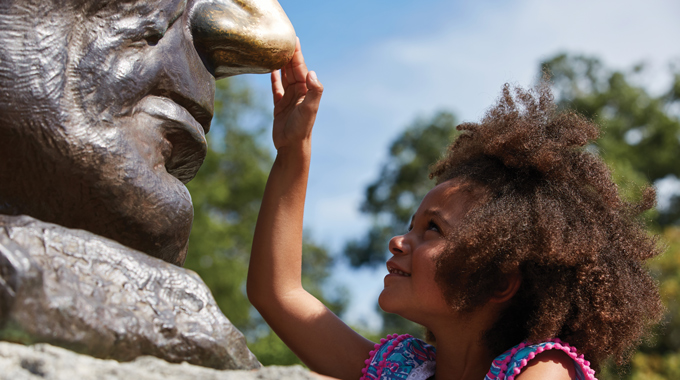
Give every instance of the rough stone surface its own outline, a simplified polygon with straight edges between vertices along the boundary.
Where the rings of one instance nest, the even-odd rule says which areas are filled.
[[[128,361],[144,355],[151,355],[172,362],[185,362],[220,369],[258,369],[261,365],[246,346],[244,337],[221,312],[208,288],[194,272],[170,264],[86,231],[69,229],[24,216],[14,217],[0,215],[0,339],[27,344],[44,342],[100,358]]]
[[[64,380],[87,379],[112,380],[117,379],[154,380],[255,380],[319,379],[315,375],[299,366],[287,367],[264,367],[258,370],[217,370],[191,365],[186,363],[174,364],[149,356],[140,357],[131,362],[122,363],[112,360],[97,359],[46,344],[37,344],[33,346],[26,346],[4,342],[0,342],[0,380]]]

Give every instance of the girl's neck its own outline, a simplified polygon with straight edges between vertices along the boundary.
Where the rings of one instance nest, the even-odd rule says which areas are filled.
[[[484,343],[483,335],[490,326],[478,315],[469,315],[462,321],[451,321],[440,328],[431,330],[436,338],[437,359],[436,380],[454,380],[483,379],[490,367],[493,360],[491,353]]]
[[[444,342],[438,339],[437,348],[437,359],[436,372],[435,376],[437,380],[454,380],[483,379],[487,373],[493,360],[488,351],[479,340],[476,342],[457,342],[444,338]]]

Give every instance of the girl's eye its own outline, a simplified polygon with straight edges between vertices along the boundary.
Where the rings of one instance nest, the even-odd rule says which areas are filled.
[[[431,230],[436,232],[441,233],[441,231],[438,225],[433,221],[429,221],[428,224],[428,230]]]
[[[407,229],[407,232],[410,232],[413,228],[413,224],[412,223],[410,224],[409,225]]]

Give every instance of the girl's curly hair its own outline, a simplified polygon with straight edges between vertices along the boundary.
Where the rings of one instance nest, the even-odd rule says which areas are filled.
[[[613,357],[619,363],[625,362],[648,328],[659,321],[663,312],[657,285],[646,269],[644,261],[661,253],[656,239],[647,234],[638,214],[654,206],[655,194],[652,188],[645,189],[640,203],[629,203],[621,199],[607,167],[599,157],[584,147],[599,136],[597,125],[573,112],[558,112],[548,85],[544,83],[535,89],[527,90],[505,86],[498,104],[489,110],[480,123],[464,123],[457,127],[462,133],[449,148],[446,156],[433,166],[430,176],[440,183],[454,178],[481,187],[484,194],[466,216],[465,220],[451,238],[451,248],[438,258],[436,279],[452,306],[460,310],[470,310],[486,302],[503,283],[507,275],[519,273],[522,280],[519,290],[484,339],[495,355],[524,340],[537,341],[558,337],[579,348],[597,369],[604,358]]]

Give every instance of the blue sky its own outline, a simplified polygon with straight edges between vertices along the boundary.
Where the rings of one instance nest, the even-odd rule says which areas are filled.
[[[365,186],[376,177],[392,140],[417,117],[426,117],[441,109],[452,110],[461,121],[476,121],[493,102],[506,82],[527,86],[534,83],[540,61],[563,51],[599,56],[607,66],[623,69],[643,61],[648,67],[643,81],[654,91],[659,91],[668,77],[669,62],[680,64],[680,0],[569,0],[478,0],[474,1],[412,0],[309,1],[279,0],[299,35],[309,68],[316,71],[326,90],[316,125],[305,224],[314,239],[339,254],[345,241],[362,235],[370,222],[358,212]],[[333,283],[348,285],[352,293],[352,302],[345,318],[355,324],[378,328],[380,322],[373,311],[386,269],[353,271],[340,264],[333,276]],[[266,101],[270,100],[268,76],[246,76]]]

